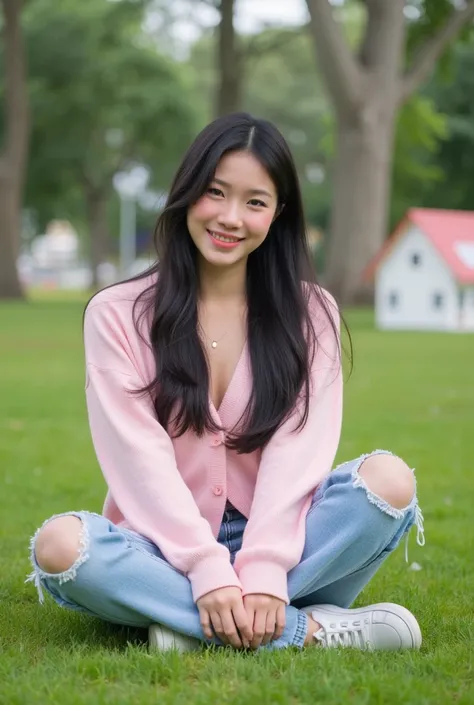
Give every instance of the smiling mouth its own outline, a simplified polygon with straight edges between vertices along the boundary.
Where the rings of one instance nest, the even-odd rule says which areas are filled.
[[[207,230],[208,233],[215,239],[225,243],[236,243],[241,241],[243,239],[237,237],[224,235],[216,232],[214,231]]]

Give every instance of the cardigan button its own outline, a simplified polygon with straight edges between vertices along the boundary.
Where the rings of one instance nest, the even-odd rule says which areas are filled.
[[[221,486],[215,486],[214,485],[213,490],[214,495],[219,496],[221,496],[223,492],[223,490]]]
[[[226,434],[222,433],[218,435],[217,435],[212,439],[211,444],[212,446],[217,447],[223,444],[225,440],[225,435]]]

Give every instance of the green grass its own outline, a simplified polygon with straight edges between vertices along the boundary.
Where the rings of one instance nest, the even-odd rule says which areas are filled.
[[[61,302],[52,297],[40,297],[30,304],[0,304],[0,547],[0,701],[1,705],[59,703],[66,705],[119,703],[162,704],[209,703],[244,705],[336,703],[466,704],[474,702],[472,643],[473,639],[474,471],[474,336],[374,332],[371,315],[362,311],[349,315],[355,347],[355,371],[346,386],[345,421],[338,462],[378,447],[393,449],[417,469],[420,502],[425,515],[427,546],[420,550],[411,536],[409,561],[421,563],[422,571],[409,571],[400,548],[360,596],[359,604],[382,600],[404,603],[417,615],[425,638],[422,651],[390,654],[313,650],[243,655],[227,651],[180,655],[148,655],[143,631],[118,628],[59,608],[49,601],[40,608],[33,585],[23,583],[29,568],[27,556],[29,535],[51,514],[75,508],[100,511],[105,488],[90,442],[83,392],[84,380],[81,328],[82,297]]]

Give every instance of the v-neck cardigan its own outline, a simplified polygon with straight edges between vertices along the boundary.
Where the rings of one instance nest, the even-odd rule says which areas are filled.
[[[288,603],[287,574],[300,560],[305,542],[305,520],[314,490],[331,469],[339,442],[342,412],[342,380],[339,343],[322,308],[313,302],[310,308],[319,343],[311,374],[312,389],[308,419],[302,430],[294,432],[301,409],[298,403],[292,415],[276,432],[264,450],[240,455],[225,446],[226,433],[235,426],[245,408],[251,392],[252,374],[248,349],[246,343],[218,412],[209,397],[211,414],[223,430],[217,433],[205,433],[200,439],[192,430],[177,438],[159,424],[150,395],[131,394],[131,390],[142,388],[155,377],[155,363],[149,341],[149,319],[143,315],[137,332],[131,315],[136,296],[154,280],[147,278],[117,285],[98,293],[88,305],[84,320],[84,338],[86,365],[86,398],[91,435],[97,458],[108,487],[102,514],[118,525],[135,530],[155,543],[172,566],[189,577],[194,600],[215,589],[227,586],[238,586],[243,594],[258,593],[273,595]],[[232,566],[228,550],[216,541],[227,500],[248,519],[241,548]],[[339,316],[333,299],[324,291],[333,313],[333,319],[339,331]]]

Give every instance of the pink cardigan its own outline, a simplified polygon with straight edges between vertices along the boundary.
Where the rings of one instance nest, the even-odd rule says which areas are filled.
[[[142,387],[154,378],[154,362],[151,350],[135,331],[132,319],[132,306],[137,294],[153,281],[149,278],[135,282],[122,284],[101,292],[93,298],[86,311],[84,329],[86,364],[86,396],[91,433],[96,454],[108,487],[103,513],[114,523],[137,531],[157,544],[169,563],[189,578],[195,600],[210,591],[225,586],[239,586],[243,594],[256,593],[270,594],[288,602],[287,573],[300,561],[305,541],[305,520],[314,490],[331,469],[339,441],[342,411],[342,378],[338,357],[339,345],[323,311],[313,306],[312,318],[320,341],[312,372],[313,392],[308,420],[302,432],[292,433],[298,417],[293,416],[278,430],[264,450],[241,456],[225,447],[225,432],[198,437],[191,431],[173,440],[159,423],[149,396],[130,395],[127,390]],[[249,352],[245,345],[226,394],[218,411],[210,404],[212,416],[226,429],[231,429],[243,412],[250,394],[252,379]],[[248,519],[242,546],[232,567],[227,548],[216,541],[227,499]],[[333,299],[327,295],[338,325],[338,314]],[[148,341],[147,322],[144,318],[141,332]]]

